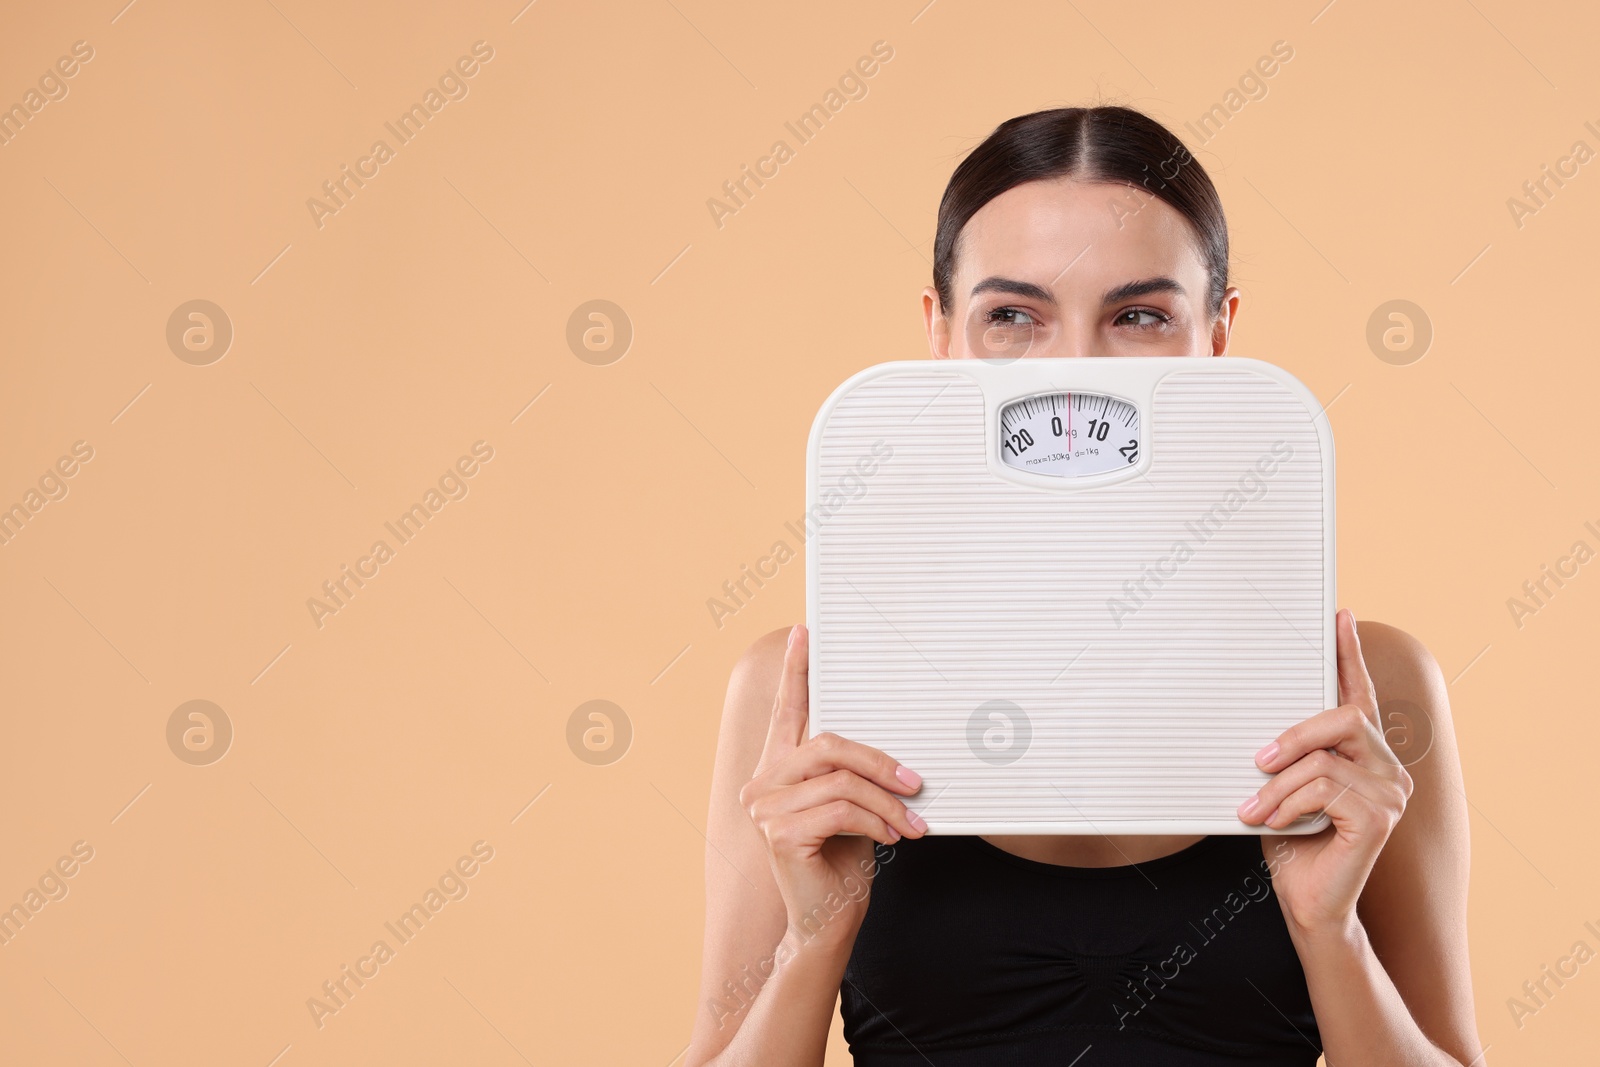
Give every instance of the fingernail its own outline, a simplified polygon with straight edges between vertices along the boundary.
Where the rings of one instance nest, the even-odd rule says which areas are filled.
[[[926,832],[927,828],[927,824],[923,818],[915,812],[908,809],[907,816],[907,821],[917,832],[922,833]]]
[[[898,842],[902,837],[898,830],[891,826],[888,827],[891,838],[891,843]]]
[[[1259,794],[1253,796],[1239,806],[1238,813],[1241,818],[1248,817],[1252,811],[1256,808],[1259,802]]]
[[[790,646],[794,643],[799,629],[799,624],[795,624],[791,629],[788,638],[787,644]]]
[[[903,765],[898,765],[895,771],[895,776],[909,788],[915,789],[921,786],[922,778],[918,773]]]
[[[1269,762],[1278,752],[1280,747],[1278,742],[1274,741],[1263,748],[1256,754],[1256,762],[1263,764]]]

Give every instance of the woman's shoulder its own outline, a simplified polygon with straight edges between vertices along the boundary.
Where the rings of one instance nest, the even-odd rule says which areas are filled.
[[[776,695],[788,644],[789,626],[760,635],[752,640],[735,662],[730,673],[728,699],[730,709],[736,702],[741,708],[752,705],[762,710],[768,709]]]
[[[741,781],[748,779],[758,760],[765,741],[779,684],[790,628],[785,627],[757,636],[743,651],[731,669],[721,723],[719,747],[726,751]]]
[[[1362,659],[1372,680],[1379,718],[1378,726],[1397,757],[1413,775],[1428,778],[1441,771],[1453,779],[1460,772],[1456,769],[1422,764],[1422,758],[1439,745],[1448,755],[1448,762],[1454,764],[1454,731],[1448,700],[1448,686],[1436,658],[1421,640],[1399,627],[1374,620],[1356,620]]]
[[[1408,632],[1394,625],[1369,619],[1358,619],[1356,628],[1363,658],[1376,686],[1381,688],[1380,675],[1389,682],[1420,681],[1425,677],[1439,672],[1439,667],[1434,657],[1422,641]]]
[[[770,673],[774,678],[784,659],[791,627],[786,626],[760,635],[750,642],[734,666],[735,673],[743,672],[759,674]]]

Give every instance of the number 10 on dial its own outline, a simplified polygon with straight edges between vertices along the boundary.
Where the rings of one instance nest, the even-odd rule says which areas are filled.
[[[1074,477],[1102,473],[1130,466],[1138,461],[1141,447],[1141,426],[1138,408],[1124,400],[1104,394],[1058,391],[1027,397],[1006,404],[1000,411],[1000,457],[1008,465],[1021,470],[1063,477]]]

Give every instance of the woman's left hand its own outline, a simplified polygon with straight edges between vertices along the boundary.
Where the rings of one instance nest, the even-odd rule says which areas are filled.
[[[1384,738],[1374,687],[1363,659],[1352,612],[1342,608],[1336,615],[1337,667],[1340,704],[1290,727],[1256,756],[1257,766],[1274,777],[1238,809],[1242,821],[1281,830],[1302,814],[1326,811],[1333,825],[1313,835],[1283,837],[1294,850],[1291,860],[1279,862],[1272,883],[1291,930],[1314,932],[1343,930],[1355,921],[1357,901],[1380,852],[1403,813],[1412,791],[1412,779]]]

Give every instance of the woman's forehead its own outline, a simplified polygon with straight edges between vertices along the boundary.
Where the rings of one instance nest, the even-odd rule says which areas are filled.
[[[1158,198],[1123,184],[1061,179],[1023,183],[990,200],[964,225],[957,249],[956,299],[964,298],[978,281],[993,276],[1015,278],[1054,288],[1071,278],[1075,286],[1107,279],[1164,275],[1178,279],[1189,292],[1203,292],[1205,271],[1186,220],[1172,207]]]

